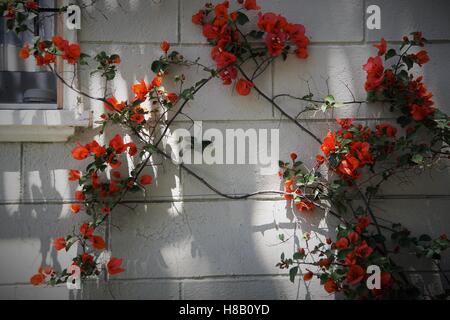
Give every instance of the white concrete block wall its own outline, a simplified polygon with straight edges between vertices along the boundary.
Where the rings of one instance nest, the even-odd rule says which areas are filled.
[[[127,271],[106,282],[88,282],[82,292],[69,292],[64,288],[33,288],[27,282],[40,264],[51,264],[56,267],[65,266],[71,257],[54,251],[50,244],[52,238],[65,234],[82,216],[74,218],[69,212],[67,203],[73,198],[74,186],[67,181],[68,168],[83,168],[83,164],[72,159],[69,153],[76,141],[84,143],[96,134],[94,130],[82,130],[67,143],[4,143],[0,145],[0,253],[0,298],[110,299],[114,298],[173,299],[333,299],[315,282],[290,284],[286,272],[274,268],[281,251],[291,252],[294,243],[279,244],[278,236],[281,232],[288,236],[293,233],[293,214],[284,202],[273,196],[261,196],[251,200],[232,201],[223,199],[169,162],[155,159],[155,165],[147,170],[156,177],[155,183],[133,212],[124,208],[113,213],[113,224],[121,227],[111,229],[109,239],[114,255],[124,258]],[[286,62],[279,61],[259,80],[261,88],[269,95],[283,93],[302,95],[307,91],[304,79],[309,81],[318,97],[326,94],[325,78],[329,78],[330,91],[339,99],[349,99],[351,95],[343,83],[348,85],[357,98],[364,98],[363,84],[365,76],[361,66],[375,50],[371,45],[381,37],[394,42],[410,31],[422,30],[432,43],[427,47],[432,61],[424,67],[425,81],[434,93],[436,103],[448,113],[450,97],[448,72],[449,68],[450,36],[446,14],[450,6],[447,0],[429,0],[424,11],[422,1],[302,0],[258,0],[264,10],[279,12],[294,22],[304,23],[311,38],[310,57],[306,61],[290,58]],[[80,38],[84,52],[104,50],[122,55],[120,73],[112,85],[119,99],[129,99],[129,88],[137,79],[151,79],[150,62],[160,55],[159,42],[165,39],[186,56],[193,59],[200,57],[204,64],[213,65],[209,57],[210,48],[206,45],[199,28],[190,24],[191,16],[205,2],[200,0],[122,1],[103,1],[83,17]],[[203,120],[204,129],[279,128],[281,140],[280,157],[288,160],[290,152],[297,151],[304,162],[311,164],[319,149],[317,144],[288,121],[279,119],[279,114],[257,94],[242,98],[216,80],[198,94],[185,111],[195,120]],[[376,207],[382,217],[395,221],[400,220],[415,232],[428,232],[436,236],[450,231],[448,218],[450,173],[448,168],[441,168],[419,176],[411,175],[408,183],[393,181],[384,187],[381,194],[385,199],[376,201]],[[280,189],[278,176],[261,176],[257,165],[192,165],[193,169],[224,192],[243,193],[266,189]],[[304,119],[302,123],[318,135],[324,135],[333,124],[334,117],[353,117],[372,125],[395,116],[378,105],[363,105],[359,107],[347,107],[325,115],[317,114],[311,119]],[[302,222],[300,233],[316,229],[324,238],[332,235],[337,221],[317,212],[299,216]],[[378,4],[382,11],[382,30],[376,31],[365,30],[365,7],[370,4]],[[82,88],[93,93],[101,87],[98,80],[82,72],[81,81]],[[193,82],[202,76],[202,70],[188,70],[186,74]],[[291,101],[279,100],[293,114],[299,107]],[[87,102],[97,116],[101,113],[101,104]],[[450,260],[445,255],[443,268],[450,269]],[[180,121],[176,126],[188,126],[187,122]],[[431,283],[440,282],[434,275]]]

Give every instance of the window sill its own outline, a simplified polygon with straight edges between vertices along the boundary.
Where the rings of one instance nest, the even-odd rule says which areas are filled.
[[[67,141],[75,132],[75,127],[89,127],[91,122],[90,120],[91,116],[91,112],[84,112],[80,114],[74,111],[68,110],[0,110],[0,142],[60,142]]]

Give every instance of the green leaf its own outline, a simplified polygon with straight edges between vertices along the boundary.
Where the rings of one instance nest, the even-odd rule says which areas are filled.
[[[419,237],[419,241],[422,241],[427,242],[432,240],[432,239],[429,235],[425,234],[423,234]]]
[[[424,158],[423,157],[421,154],[415,154],[411,157],[411,161],[417,164],[421,164],[422,163]]]
[[[397,55],[396,50],[394,49],[390,49],[386,52],[385,56],[385,60],[387,60]]]
[[[289,271],[290,280],[293,284],[294,283],[296,275],[297,275],[298,271],[298,267],[297,266],[292,268]]]
[[[248,21],[249,23],[249,19],[246,14],[243,13],[239,11],[237,16],[236,21],[238,24],[243,25],[247,23]]]
[[[162,61],[158,60],[157,60],[153,62],[151,66],[151,70],[156,74],[160,72],[164,72],[167,69],[168,65],[168,64]]]
[[[253,38],[256,39],[261,39],[263,37],[264,33],[265,32],[261,31],[252,30],[248,35]]]
[[[404,56],[402,59],[403,61],[406,65],[408,69],[408,70],[412,68],[414,64],[414,61],[408,56]]]

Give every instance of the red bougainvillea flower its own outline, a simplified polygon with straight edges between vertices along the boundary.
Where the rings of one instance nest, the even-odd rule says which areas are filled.
[[[69,172],[69,175],[68,180],[71,181],[76,181],[80,179],[81,172],[78,170],[71,169]]]
[[[129,143],[127,144],[128,150],[128,154],[131,156],[135,156],[137,153],[137,148],[135,144],[133,143]],[[120,173],[119,176],[120,178]],[[117,171],[116,173],[118,173]]]
[[[88,223],[85,223],[80,226],[80,232],[86,239],[91,237],[93,235],[94,229],[93,227],[90,227]]]
[[[85,264],[93,264],[94,260],[94,257],[91,255],[87,253],[83,253],[81,257],[82,259],[82,263]]]
[[[418,54],[412,54],[408,56],[411,58],[417,63],[421,66],[426,63],[430,60],[427,51],[423,50],[422,50],[417,53]]]
[[[162,83],[163,78],[161,76],[157,76],[153,78],[151,84],[152,89],[154,87],[159,87],[163,84]]]
[[[58,251],[66,248],[66,242],[64,237],[61,237],[59,238],[54,239],[53,243],[53,247]]]
[[[279,33],[267,33],[265,40],[265,43],[268,49],[268,52],[270,56],[275,57],[281,55],[282,52],[286,44],[286,34],[281,32],[277,32]]]
[[[122,137],[118,134],[117,134],[110,140],[109,144],[115,151],[117,154],[121,154],[122,153],[126,150],[127,146],[124,143]]]
[[[39,8],[39,4],[35,1],[29,0],[30,1],[26,1],[25,6],[27,8],[31,10],[37,10]]]
[[[259,29],[263,30],[266,32],[272,32],[276,30],[276,27],[280,27],[279,26],[280,21],[279,20],[280,16],[270,12],[262,14],[259,14],[259,19],[257,24]]]
[[[202,9],[192,16],[192,23],[198,25],[202,25],[205,15],[205,13]]]
[[[120,172],[116,171],[115,171],[111,173],[111,176],[116,179],[121,179],[121,175],[122,176]]]
[[[131,116],[130,115],[130,120],[139,124],[143,123],[145,120],[145,119],[143,115],[139,113],[136,113]]]
[[[321,144],[321,149],[324,153],[324,154],[328,156],[331,153],[335,151],[336,147],[336,142],[335,138],[336,138],[335,134],[331,132],[328,132],[328,133],[324,140],[322,146]]]
[[[43,274],[39,273],[34,275],[33,275],[30,280],[30,283],[35,286],[37,286],[45,282],[45,276]]]
[[[95,154],[96,157],[100,157],[107,153],[105,147],[101,146],[97,141],[94,140],[84,146],[90,151],[88,152]]]
[[[396,128],[388,124],[379,124],[381,125],[376,125],[376,135],[379,137],[385,135],[392,138],[396,136],[397,130]]]
[[[365,84],[365,91],[372,91],[378,89],[382,85],[384,78],[384,68],[381,57],[377,56],[378,57],[370,57],[365,65],[363,65],[363,69],[367,72],[367,76]]]
[[[313,278],[313,274],[314,275],[312,271],[308,270],[303,276],[303,280],[305,281],[309,281]]]
[[[230,85],[232,82],[232,80],[236,79],[238,73],[236,68],[234,67],[228,67],[220,72],[219,74],[223,84],[226,85]]]
[[[287,193],[292,193],[294,192],[293,187],[293,183],[295,182],[291,179],[287,180],[286,180],[284,184],[284,191]],[[286,194],[285,193],[284,198],[289,201],[293,199],[293,196],[290,194]]]
[[[81,205],[77,204],[72,204],[70,207],[70,208],[72,212],[73,213],[75,214],[79,212],[81,208]]]
[[[54,45],[55,45],[58,50],[62,51],[66,50],[65,49],[68,45],[68,41],[63,39],[61,36],[57,35],[56,35],[52,37],[52,41]]]
[[[85,147],[80,145],[76,147],[72,150],[72,155],[74,159],[78,160],[82,160],[86,158],[89,154],[89,150]]]
[[[220,48],[216,55],[213,50],[212,58],[216,63],[218,68],[220,69],[225,68],[229,66],[237,61],[237,57],[233,54],[222,50]]]
[[[147,85],[144,80],[141,80],[138,84],[134,84],[132,87],[132,91],[135,95],[135,98],[138,100],[145,101],[146,99],[146,95],[148,94],[149,90],[148,86]]]
[[[297,158],[298,157],[296,153],[294,153],[294,152],[290,154],[290,157],[292,161],[295,161]]]
[[[20,49],[19,53],[19,57],[22,59],[26,59],[30,56],[29,51],[29,44],[27,43],[25,43],[23,47]]]
[[[140,179],[140,183],[143,185],[148,185],[152,183],[153,177],[149,175],[142,175]]]
[[[122,163],[119,161],[117,159],[114,153],[111,153],[106,161],[111,167],[113,169],[118,169],[121,165]]]
[[[375,44],[374,47],[376,47],[378,50],[378,56],[381,56],[385,54],[386,53],[387,45],[387,44],[384,38],[382,38],[379,44]]]
[[[245,0],[244,3],[244,8],[247,10],[257,10],[261,9],[260,6],[259,7],[256,3],[256,0]]]
[[[252,82],[244,79],[240,79],[237,83],[236,86],[236,90],[238,93],[239,94],[243,96],[247,96],[251,92],[251,88],[254,86]]]
[[[105,249],[106,245],[105,240],[100,236],[92,236],[88,239],[92,242],[92,246],[96,249],[99,250],[101,250]]]
[[[125,271],[125,269],[121,268],[121,266],[123,259],[115,258],[117,257],[111,257],[108,263],[107,264],[107,270],[110,275],[112,275],[120,273]]]
[[[316,155],[316,159],[317,163],[319,166],[323,164],[325,162],[325,158],[321,155]]]
[[[336,121],[342,128],[347,130],[351,127],[353,123],[353,119],[349,118],[345,118],[341,119],[342,118],[337,118]]]
[[[304,211],[309,211],[314,209],[315,207],[313,203],[309,201],[303,200],[296,203],[295,202],[296,209],[303,212]]]
[[[79,58],[81,54],[80,47],[80,45],[76,43],[74,43],[67,45],[64,49],[64,51],[62,57],[70,64],[75,64]]]
[[[79,190],[75,192],[75,196],[74,194],[76,200],[80,201],[84,201],[86,198],[85,194],[81,191]]]
[[[295,50],[295,52],[296,56],[300,59],[307,59],[308,57],[308,52],[306,48],[299,48]]]
[[[335,292],[338,291],[338,287],[336,283],[330,278],[325,282],[324,287],[325,291],[330,294]]]
[[[166,41],[162,41],[164,42],[161,42],[160,47],[162,51],[166,53],[168,52],[170,48],[170,44]]]
[[[421,106],[417,104],[413,104],[410,109],[410,113],[412,117],[415,121],[422,121],[430,115],[434,113],[435,111],[435,109],[428,106]]]
[[[373,250],[367,243],[366,241],[362,241],[360,245],[355,249],[355,252],[356,256],[366,259],[367,258],[372,254]]]
[[[91,179],[92,184],[95,189],[99,188],[100,186],[100,180],[98,174],[95,172],[93,172],[90,177]]]
[[[349,266],[353,265],[357,263],[357,258],[354,252],[349,252],[346,256],[344,261],[345,265]]]
[[[347,237],[351,243],[355,244],[356,243],[359,241],[359,236],[357,232],[352,231],[352,232],[349,233]]]
[[[335,246],[336,244],[336,248],[340,249],[344,249],[348,248],[349,244],[349,240],[345,237],[344,237],[340,238],[340,239],[336,241]]]
[[[222,2],[224,3],[220,3],[215,6],[215,13],[216,17],[222,17],[227,20],[228,18],[228,12],[229,2],[227,1]]]
[[[357,265],[351,265],[349,269],[347,275],[347,279],[346,277],[347,282],[351,285],[355,285],[361,282],[364,278],[366,274],[364,269],[361,266]]]
[[[322,268],[328,269],[331,264],[331,260],[326,258],[324,258],[319,260],[319,266]]]
[[[168,93],[167,96],[166,95],[168,101],[173,104],[177,102],[178,98],[178,95],[175,93]]]
[[[110,98],[108,98],[104,104],[105,108],[110,111],[116,111],[120,112],[121,111],[125,108],[126,104],[127,103],[123,102],[119,103],[117,99],[113,96]]]
[[[380,276],[381,288],[383,289],[388,288],[392,285],[394,281],[392,277],[391,273],[382,271]]]
[[[367,228],[370,224],[370,220],[368,216],[361,216],[358,218],[358,222],[356,226],[355,225],[355,230],[360,233],[361,232]]]

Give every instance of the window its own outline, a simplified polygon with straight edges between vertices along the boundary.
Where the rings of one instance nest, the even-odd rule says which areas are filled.
[[[55,15],[51,13],[41,12],[38,16],[28,22],[28,27],[30,31],[23,32],[19,35],[11,31],[6,28],[6,22],[4,18],[0,18],[0,48],[1,52],[0,59],[0,109],[57,109],[57,86],[56,77],[49,71],[44,68],[37,67],[33,59],[23,60],[19,58],[18,53],[23,44],[32,42],[33,37],[38,36],[46,40],[51,39],[56,32],[56,20]],[[40,0],[39,5],[44,8],[55,8],[55,0]]]
[[[77,42],[77,32],[64,27],[63,15],[48,10],[40,13],[38,18],[29,21],[29,27],[32,32],[27,32],[17,36],[12,32],[7,32],[4,20],[0,17],[0,142],[54,142],[65,141],[75,133],[75,128],[91,126],[91,112],[85,110],[80,96],[57,81],[52,73],[47,70],[35,66],[35,61],[31,58],[23,60],[18,57],[18,52],[25,42],[31,42],[35,34],[45,39],[50,39],[55,34],[60,34],[71,42]],[[69,0],[39,0],[40,8],[59,8],[68,4]],[[55,66],[61,76],[65,78],[64,69],[68,67],[59,59]],[[71,81],[77,86],[78,78],[71,77]]]

